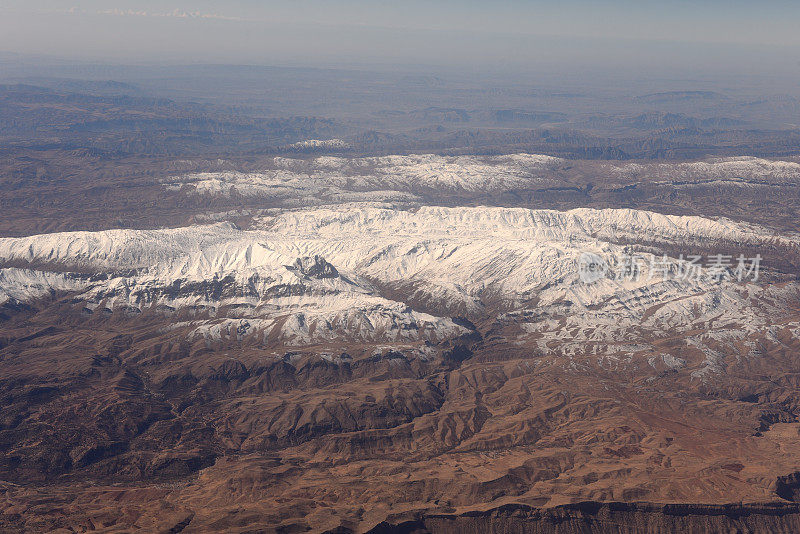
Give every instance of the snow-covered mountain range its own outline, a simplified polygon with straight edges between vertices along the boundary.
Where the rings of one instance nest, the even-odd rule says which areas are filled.
[[[164,181],[169,190],[182,190],[206,197],[239,195],[250,198],[265,198],[291,206],[300,206],[361,201],[372,202],[377,201],[416,203],[432,194],[448,197],[460,193],[476,193],[489,194],[504,191],[542,187],[559,187],[558,173],[574,167],[577,163],[554,157],[535,154],[516,154],[500,156],[444,156],[424,154],[415,155],[350,158],[324,156],[311,159],[274,158],[272,168],[256,172],[211,172],[186,175]],[[687,185],[717,182],[735,185],[757,185],[800,180],[800,163],[751,157],[734,157],[679,163],[607,163],[589,172],[622,180],[662,181]]]
[[[651,353],[658,337],[707,325],[707,334],[687,340],[687,349],[709,352],[697,375],[720,367],[712,355],[715,346],[739,339],[742,351],[752,347],[739,337],[778,328],[775,318],[799,292],[794,284],[762,285],[731,279],[718,281],[706,276],[681,281],[657,274],[629,280],[607,276],[590,285],[580,279],[578,268],[582,253],[621,257],[634,245],[684,247],[688,255],[718,247],[754,250],[768,246],[797,247],[798,239],[748,224],[697,217],[671,216],[630,209],[577,209],[565,212],[508,208],[425,207],[405,211],[382,204],[353,204],[282,212],[256,221],[252,229],[241,230],[229,223],[147,231],[127,230],[62,233],[0,239],[2,302],[27,302],[56,293],[70,293],[86,314],[159,313],[172,318],[173,328],[186,328],[190,338],[247,340],[296,346],[347,341],[365,343],[408,342],[433,344],[475,333],[473,325],[454,316],[512,326],[516,342],[567,355],[588,354],[615,362]],[[676,355],[662,364],[679,365],[686,360]]]

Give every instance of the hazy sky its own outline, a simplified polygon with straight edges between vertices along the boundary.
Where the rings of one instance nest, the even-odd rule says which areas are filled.
[[[0,51],[147,62],[158,61],[299,64],[431,64],[474,65],[569,62],[576,64],[606,63],[733,68],[800,68],[799,2],[786,0],[748,1],[733,0],[683,1],[618,0],[614,1],[546,1],[399,0],[392,2],[377,0],[211,1],[57,0],[1,0],[0,5]]]

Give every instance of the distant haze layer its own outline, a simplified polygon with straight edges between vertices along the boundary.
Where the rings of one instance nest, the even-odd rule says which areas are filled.
[[[560,3],[508,1],[485,3],[468,1],[410,2],[321,1],[277,2],[233,1],[222,4],[208,1],[194,2],[111,1],[77,0],[66,8],[63,2],[8,0],[0,7],[0,51],[130,61],[323,65],[417,65],[491,69],[547,68],[552,69],[624,69],[666,73],[772,74],[795,77],[800,71],[797,53],[800,43],[794,24],[800,17],[800,5],[792,2],[704,2],[702,6],[689,2],[591,2],[575,0]]]

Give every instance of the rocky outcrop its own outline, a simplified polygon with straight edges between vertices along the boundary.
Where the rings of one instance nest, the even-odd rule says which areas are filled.
[[[368,534],[505,534],[511,532],[521,534],[600,534],[643,533],[654,534],[722,532],[746,532],[754,534],[790,534],[800,530],[800,506],[787,504],[741,504],[719,505],[677,504],[665,505],[610,502],[584,502],[544,509],[514,505],[478,512],[471,512],[459,515],[423,515],[419,518],[383,522],[370,530]]]

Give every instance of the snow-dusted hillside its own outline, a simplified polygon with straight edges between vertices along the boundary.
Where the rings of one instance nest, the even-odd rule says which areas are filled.
[[[288,146],[291,148],[302,149],[325,148],[349,148],[349,144],[339,139],[326,139],[322,140],[316,139],[308,139],[310,140],[299,141]]]
[[[517,154],[497,157],[419,155],[354,158],[321,157],[310,160],[275,158],[275,169],[254,173],[225,172],[188,175],[168,184],[167,188],[176,189],[186,186],[193,187],[195,192],[202,195],[231,195],[233,191],[243,196],[279,199],[296,199],[300,205],[305,197],[310,197],[335,203],[353,201],[409,201],[417,198],[414,192],[433,190],[445,192],[464,191],[489,191],[528,186],[536,183],[549,171],[564,163],[561,159],[543,155]]]
[[[273,168],[257,172],[213,172],[187,175],[165,182],[169,190],[182,190],[204,196],[229,196],[236,194],[250,198],[266,198],[293,207],[363,201],[370,202],[419,203],[423,195],[436,194],[446,196],[459,193],[491,193],[541,187],[558,187],[557,172],[582,164],[544,155],[522,154],[489,157],[473,156],[444,156],[425,154],[418,155],[348,158],[326,156],[310,159],[274,158]],[[800,182],[800,163],[749,157],[733,157],[681,163],[608,163],[582,171],[621,180],[686,185],[717,182],[734,186]]]
[[[755,157],[742,156],[740,157],[714,158],[703,161],[674,163],[647,164],[639,163],[631,163],[619,165],[609,165],[615,174],[626,176],[641,175],[670,181],[687,180],[693,181],[710,180],[796,180],[800,179],[800,163],[792,161],[769,160]]]

